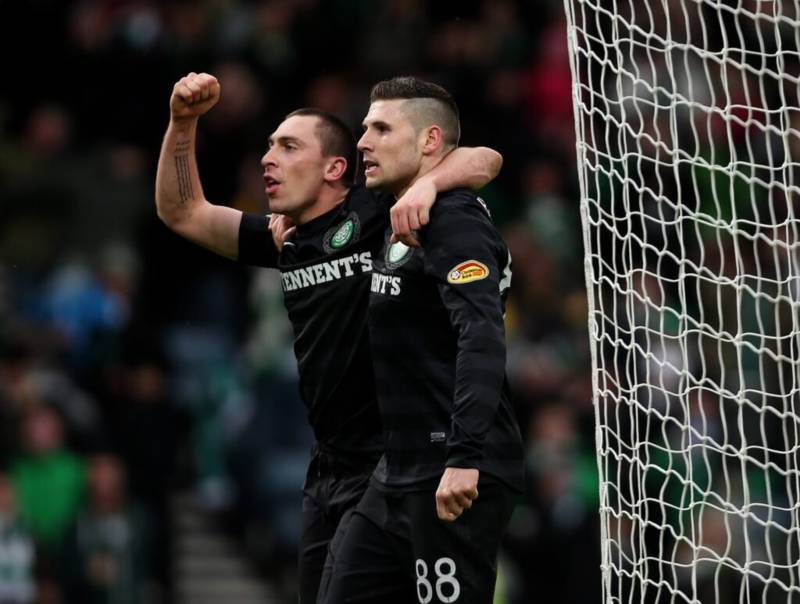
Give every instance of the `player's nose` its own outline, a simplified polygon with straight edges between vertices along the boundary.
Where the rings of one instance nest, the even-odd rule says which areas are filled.
[[[269,165],[276,165],[275,156],[273,152],[273,148],[269,148],[264,154],[261,159],[261,165],[266,168]]]
[[[363,152],[366,150],[371,150],[372,148],[368,130],[367,132],[366,130],[357,143],[357,147],[359,151]]]

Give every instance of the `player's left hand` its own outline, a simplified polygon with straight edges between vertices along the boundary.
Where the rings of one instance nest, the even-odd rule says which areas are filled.
[[[394,205],[391,209],[390,214],[392,229],[391,243],[401,242],[411,247],[420,247],[415,231],[428,224],[430,210],[434,203],[437,195],[436,187],[431,181],[423,177],[413,183]]]
[[[473,502],[478,496],[478,490],[479,470],[471,468],[456,468],[448,467],[443,474],[436,493],[436,506],[439,519],[449,522],[453,522],[467,509],[471,508]]]
[[[272,213],[270,216],[268,227],[272,235],[276,248],[281,251],[284,243],[296,230],[294,223],[287,217],[285,215]]]

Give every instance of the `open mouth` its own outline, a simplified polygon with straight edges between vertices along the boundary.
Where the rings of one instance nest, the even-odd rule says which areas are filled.
[[[272,177],[264,175],[264,181],[266,185],[265,189],[266,195],[271,195],[275,193],[281,184],[279,181]]]
[[[372,174],[376,171],[378,167],[378,163],[371,160],[364,159],[364,173],[368,176]]]

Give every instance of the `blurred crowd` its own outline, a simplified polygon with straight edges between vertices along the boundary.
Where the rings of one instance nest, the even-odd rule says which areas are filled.
[[[455,95],[462,113],[463,145],[491,145],[506,159],[501,175],[481,192],[512,251],[514,272],[507,317],[508,371],[527,448],[528,486],[512,518],[502,556],[498,599],[508,604],[536,601],[599,602],[598,492],[590,379],[570,74],[562,2],[510,0],[271,0],[267,1],[37,0],[2,4],[0,50],[5,58],[0,96],[0,603],[150,603],[173,601],[171,496],[187,491],[232,534],[268,577],[286,577],[294,565],[303,480],[311,439],[297,391],[296,372],[278,274],[221,260],[172,234],[156,217],[153,195],[155,167],[173,83],[190,70],[215,74],[222,84],[221,102],[201,120],[198,159],[206,198],[246,211],[267,212],[259,162],[269,134],[289,110],[312,105],[338,114],[358,133],[372,83],[397,74],[415,74],[441,83]]]

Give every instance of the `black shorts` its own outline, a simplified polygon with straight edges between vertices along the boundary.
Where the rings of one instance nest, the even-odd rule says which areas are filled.
[[[443,522],[436,517],[435,490],[412,492],[385,491],[371,484],[346,527],[340,527],[331,546],[320,589],[319,604],[369,603],[392,604],[432,604],[458,602],[468,604],[491,604],[493,600],[499,546],[512,512],[517,493],[501,483],[480,482],[479,497],[455,522]]]
[[[330,543],[340,526],[346,528],[351,515],[367,488],[376,460],[368,458],[354,461],[337,458],[316,451],[309,467],[304,488],[302,516],[302,531],[299,552],[299,604],[315,604],[322,574]]]

